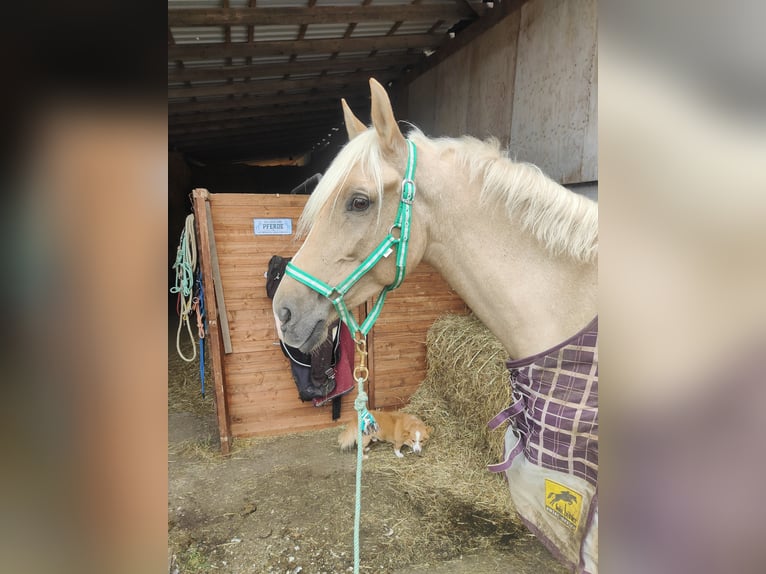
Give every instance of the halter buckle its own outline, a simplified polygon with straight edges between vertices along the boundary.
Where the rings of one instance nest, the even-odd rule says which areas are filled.
[[[416,189],[415,183],[413,179],[407,178],[402,181],[402,185],[401,202],[408,205],[412,205],[415,197]],[[407,187],[408,183],[411,187],[412,191],[411,195],[407,195]]]

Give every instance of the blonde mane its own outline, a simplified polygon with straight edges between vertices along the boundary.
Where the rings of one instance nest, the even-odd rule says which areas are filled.
[[[317,186],[310,196],[298,223],[296,237],[301,237],[309,231],[323,206],[344,184],[352,170],[357,165],[361,166],[364,174],[372,179],[377,190],[378,196],[377,206],[382,205],[383,185],[383,180],[380,167],[383,160],[375,131],[368,130],[347,143],[341,150],[321,178]]]
[[[485,205],[499,202],[505,205],[509,218],[518,215],[523,228],[529,231],[554,255],[566,255],[581,262],[593,262],[597,259],[598,243],[598,207],[595,202],[569,191],[543,174],[539,168],[531,164],[512,161],[500,148],[499,141],[492,139],[485,142],[472,137],[430,139],[415,128],[407,135],[416,145],[435,147],[439,155],[452,152],[459,168],[467,171],[470,181],[481,181],[480,204]],[[298,225],[298,236],[309,230],[322,207],[344,183],[355,166],[359,164],[366,175],[373,180],[379,197],[382,201],[383,187],[380,165],[383,160],[375,131],[371,129],[357,136],[342,149],[320,181],[307,203]]]

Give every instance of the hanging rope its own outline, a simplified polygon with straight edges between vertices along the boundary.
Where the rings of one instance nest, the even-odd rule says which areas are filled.
[[[192,362],[196,357],[196,342],[191,329],[189,318],[193,305],[194,270],[197,264],[197,257],[196,244],[194,236],[194,214],[187,215],[184,228],[181,234],[176,259],[173,268],[176,272],[175,285],[169,291],[178,294],[178,306],[179,322],[176,340],[176,347],[179,355],[185,362]],[[189,358],[185,356],[181,348],[181,331],[185,324],[192,346],[193,355]]]
[[[360,358],[360,364],[354,370],[354,377],[357,382],[357,396],[354,402],[354,407],[358,414],[357,449],[356,482],[354,529],[353,545],[354,549],[354,574],[359,574],[360,562],[360,531],[361,509],[361,487],[363,452],[362,444],[363,436],[377,429],[377,424],[373,416],[366,408],[368,398],[363,386],[368,379],[369,373],[366,363],[367,356],[366,345],[366,340],[361,333],[357,333],[359,339],[355,337],[356,351]]]
[[[200,370],[201,392],[202,398],[205,399],[205,382],[204,361],[205,315],[205,311],[204,290],[201,275],[201,270],[198,266],[197,272],[196,287],[197,297],[194,298],[193,308],[196,312],[198,336],[199,340],[199,356]]]

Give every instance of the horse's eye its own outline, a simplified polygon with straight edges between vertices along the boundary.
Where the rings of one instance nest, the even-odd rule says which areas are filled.
[[[353,197],[352,197],[349,203],[349,211],[353,211],[360,212],[367,210],[369,208],[370,202],[369,198],[364,196],[358,195]]]

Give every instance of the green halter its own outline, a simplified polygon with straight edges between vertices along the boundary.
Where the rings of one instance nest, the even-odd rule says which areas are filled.
[[[380,314],[388,292],[400,286],[405,276],[407,254],[410,235],[411,208],[416,192],[414,177],[417,161],[417,151],[415,146],[410,140],[406,140],[409,152],[402,188],[399,206],[395,220],[387,235],[370,255],[347,277],[334,288],[298,268],[291,261],[286,268],[286,274],[331,300],[340,318],[349,328],[354,338],[358,332],[366,336],[371,329]],[[396,246],[396,274],[393,283],[383,288],[371,311],[360,326],[345,304],[344,297],[353,286],[383,258],[389,256]],[[391,232],[399,228],[399,238],[395,237]]]

